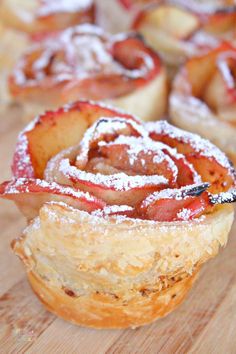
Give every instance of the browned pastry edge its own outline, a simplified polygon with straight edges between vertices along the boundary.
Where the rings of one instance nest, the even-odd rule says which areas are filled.
[[[78,325],[96,328],[100,329],[105,328],[119,328],[136,327],[150,323],[161,317],[165,316],[181,304],[184,299],[191,288],[198,275],[198,269],[193,274],[177,282],[172,286],[160,292],[145,293],[136,295],[129,301],[123,302],[113,294],[104,294],[96,292],[88,296],[84,296],[76,297],[74,293],[68,289],[55,287],[48,283],[31,271],[28,274],[28,278],[34,292],[49,311],[68,321],[72,322]]]

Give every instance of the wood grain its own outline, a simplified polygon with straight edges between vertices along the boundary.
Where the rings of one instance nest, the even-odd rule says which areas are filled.
[[[34,295],[27,282],[23,267],[19,261],[12,253],[10,247],[10,241],[19,235],[25,223],[17,210],[10,202],[0,201],[0,227],[1,231],[0,258],[0,353],[76,353],[82,354],[159,353],[195,353],[199,354],[217,353],[236,353],[236,269],[235,265],[236,253],[236,225],[234,225],[227,248],[223,250],[219,256],[204,267],[201,273],[200,277],[187,300],[179,309],[167,317],[151,325],[134,330],[102,330],[98,331],[77,327],[58,318],[46,311]],[[22,112],[16,107],[1,114],[0,133],[0,181],[10,178],[10,163],[18,131],[22,128],[21,117]]]

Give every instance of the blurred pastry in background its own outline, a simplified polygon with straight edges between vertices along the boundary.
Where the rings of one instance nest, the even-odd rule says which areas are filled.
[[[95,19],[95,5],[93,0],[1,0],[0,7],[0,21],[7,27],[13,28],[17,30],[31,34],[42,32],[48,32],[61,30],[69,27],[83,23],[94,23]]]
[[[210,140],[224,150],[236,165],[236,88],[235,84],[236,80],[236,48],[230,44],[225,42],[222,45],[206,54],[189,59],[180,70],[175,79],[170,97],[170,114],[173,123],[182,128],[190,131],[198,133]]]
[[[9,70],[13,68],[16,61],[24,50],[28,45],[28,41],[26,36],[17,34],[15,30],[7,30],[0,21],[0,104],[4,105],[10,102],[9,93],[7,87],[7,79],[9,74]],[[3,106],[1,106],[2,110]]]
[[[218,46],[223,39],[235,41],[236,35],[236,30],[235,26],[236,20],[236,6],[233,2],[221,1],[173,0],[171,1],[157,1],[145,7],[137,16],[133,24],[133,28],[139,31],[145,38],[151,46],[159,52],[163,60],[171,67],[176,68],[188,58],[194,56],[205,53],[207,51]]]
[[[97,26],[89,25],[81,25],[66,30],[59,33],[50,35],[30,48],[18,62],[9,79],[9,88],[13,99],[25,106],[27,120],[43,110],[53,108],[65,103],[78,99],[104,100],[124,109],[133,114],[138,114],[143,119],[157,120],[165,114],[167,106],[167,86],[165,69],[156,53],[146,45],[142,38],[135,33],[124,33],[110,36]]]
[[[5,88],[6,78],[9,69],[11,69],[20,56],[33,40],[39,40],[44,33],[52,32],[64,29],[71,26],[83,23],[94,23],[95,19],[95,5],[93,0],[0,0],[0,57],[1,77],[0,98],[1,102],[9,103],[9,96]]]

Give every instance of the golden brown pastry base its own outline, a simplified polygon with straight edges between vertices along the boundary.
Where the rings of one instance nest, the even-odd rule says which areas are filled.
[[[32,220],[23,233],[21,237],[12,242],[13,249],[23,262],[26,268],[33,290],[50,311],[67,320],[80,325],[97,328],[119,328],[136,327],[150,323],[174,310],[184,299],[193,284],[200,266],[218,253],[220,246],[224,246],[233,220],[233,207],[229,205],[221,206],[201,220],[194,220],[189,222],[155,223],[146,220],[103,218],[99,218],[66,205],[53,202],[45,204],[40,210],[39,216]]]
[[[118,297],[112,294],[103,294],[96,292],[88,296],[81,296],[77,297],[70,291],[50,285],[41,278],[32,272],[28,272],[28,279],[35,293],[46,307],[50,311],[66,320],[70,321],[78,325],[96,328],[119,328],[136,327],[151,323],[157,319],[167,315],[182,303],[197,277],[199,271],[195,271],[192,275],[185,278],[177,282],[172,286],[162,291],[149,293],[138,293],[130,300],[126,302],[122,302]]]

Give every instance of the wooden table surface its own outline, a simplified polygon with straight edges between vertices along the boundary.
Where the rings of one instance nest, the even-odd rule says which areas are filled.
[[[133,330],[94,330],[77,327],[58,318],[46,311],[32,292],[26,278],[22,264],[12,252],[10,248],[10,241],[19,235],[25,222],[15,207],[12,203],[0,200],[0,228],[1,232],[0,253],[0,353],[67,353],[89,354],[134,353],[202,353],[206,354],[215,353],[236,353],[236,223],[232,231],[227,248],[221,251],[220,255],[204,267],[199,279],[185,302],[179,309],[167,317],[151,325]],[[22,126],[20,110],[16,108],[1,113],[0,134],[0,181],[10,178],[10,163],[17,135]]]

